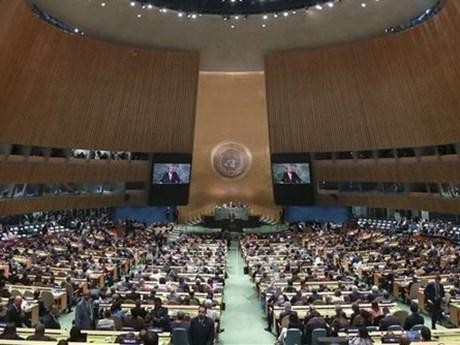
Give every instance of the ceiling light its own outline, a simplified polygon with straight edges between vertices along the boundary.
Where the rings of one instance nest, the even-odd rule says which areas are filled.
[[[101,2],[100,6],[101,4],[101,7],[105,7],[106,5],[106,3],[105,2]]]
[[[361,3],[361,7],[364,8],[368,5],[365,3]]]
[[[324,8],[319,4],[318,3],[315,7],[316,9],[321,10]]]
[[[283,16],[286,17],[290,14],[287,12],[283,12]]]
[[[143,16],[141,14],[137,14],[137,18],[141,18]]]
[[[182,12],[178,12],[177,16],[179,17],[183,17],[184,15],[184,13]]]
[[[131,1],[130,4],[131,8],[132,7],[136,6],[136,2],[135,1]]]
[[[269,19],[268,18],[268,15],[263,15],[262,19],[263,18],[265,20]]]

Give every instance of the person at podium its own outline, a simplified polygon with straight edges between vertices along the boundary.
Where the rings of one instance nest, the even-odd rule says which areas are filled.
[[[286,170],[283,174],[281,181],[285,184],[298,184],[302,183],[302,181],[296,172],[293,165],[288,164]]]
[[[180,178],[175,169],[173,165],[169,165],[168,168],[168,169],[163,175],[161,179],[161,183],[164,184],[180,184],[181,182]]]

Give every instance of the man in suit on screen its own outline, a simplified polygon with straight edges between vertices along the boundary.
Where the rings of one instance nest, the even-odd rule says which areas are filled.
[[[296,168],[294,166],[289,164],[289,166],[288,164],[286,170],[283,174],[282,179],[282,183],[287,184],[298,184],[302,183],[302,181],[294,169]]]
[[[168,169],[163,175],[161,179],[161,183],[164,184],[180,184],[181,182],[180,178],[176,171],[175,170],[173,165],[169,165],[168,168]]]

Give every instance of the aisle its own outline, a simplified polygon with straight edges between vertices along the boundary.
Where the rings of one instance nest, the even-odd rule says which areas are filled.
[[[225,297],[226,309],[223,313],[223,320],[222,327],[226,330],[219,335],[219,345],[270,345],[274,343],[275,339],[272,335],[264,330],[266,324],[260,304],[258,300],[254,284],[250,280],[248,275],[244,275],[243,270],[244,265],[243,260],[239,252],[237,242],[233,241],[227,257],[227,269],[229,276],[226,281],[225,290]]]

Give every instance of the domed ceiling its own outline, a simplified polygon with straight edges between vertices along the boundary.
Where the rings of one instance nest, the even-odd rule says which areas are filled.
[[[256,71],[263,70],[265,53],[273,51],[320,47],[366,39],[379,35],[394,35],[394,33],[386,33],[386,29],[397,26],[419,16],[439,1],[433,0],[338,0],[332,1],[308,0],[95,0],[29,0],[31,4],[54,20],[64,23],[79,33],[97,39],[139,47],[197,50],[201,53],[201,71]]]

